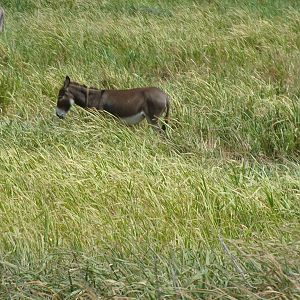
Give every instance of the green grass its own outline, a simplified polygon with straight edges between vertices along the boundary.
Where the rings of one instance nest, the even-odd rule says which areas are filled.
[[[0,246],[0,299],[217,299],[300,299],[300,200],[300,170],[299,165],[300,143],[300,50],[300,4],[296,1],[161,1],[63,1],[3,0],[2,4],[6,10],[5,30],[0,36]],[[128,128],[110,117],[93,115],[75,106],[63,122],[54,115],[57,95],[66,74],[76,81],[101,88],[126,88],[149,85],[159,86],[169,94],[171,99],[171,121],[166,136],[157,135],[146,123]]]

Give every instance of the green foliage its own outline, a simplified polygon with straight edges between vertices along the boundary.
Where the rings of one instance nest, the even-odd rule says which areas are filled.
[[[16,297],[70,299],[119,296],[143,299],[231,298],[260,299],[266,297],[296,298],[299,287],[299,227],[300,81],[299,77],[300,17],[298,1],[154,1],[150,0],[106,1],[79,0],[59,1],[4,1],[0,4],[6,9],[5,31],[0,35],[0,233],[1,275],[0,294],[3,299]],[[95,115],[74,107],[63,122],[54,116],[57,94],[66,74],[76,81],[101,88],[126,88],[149,85],[159,86],[169,94],[171,99],[171,121],[166,136],[157,135],[146,123],[133,127],[127,127],[105,114]]]

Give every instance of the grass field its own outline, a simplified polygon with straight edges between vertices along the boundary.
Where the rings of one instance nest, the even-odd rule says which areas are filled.
[[[300,299],[300,23],[300,2],[295,0],[204,1],[98,0],[1,0],[6,13],[4,32],[0,37],[0,299]],[[109,117],[94,115],[75,106],[64,121],[54,115],[58,91],[66,74],[76,81],[101,88],[126,88],[142,86],[158,86],[169,94],[171,99],[171,121],[165,136],[159,135],[145,123],[129,128]]]

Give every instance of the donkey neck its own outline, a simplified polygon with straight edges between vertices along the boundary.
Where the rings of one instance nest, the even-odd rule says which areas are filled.
[[[72,90],[71,91],[74,97],[74,103],[84,108],[91,108],[96,107],[94,108],[100,109],[101,107],[101,101],[102,95],[104,92],[104,90],[98,90],[94,88],[90,88],[83,86],[71,85]]]

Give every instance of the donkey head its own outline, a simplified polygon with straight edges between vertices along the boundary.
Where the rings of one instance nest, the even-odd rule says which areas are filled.
[[[56,115],[60,118],[64,118],[74,103],[74,97],[70,90],[69,91],[70,80],[69,76],[66,76],[63,87],[60,90],[58,96],[57,104],[56,109]]]

